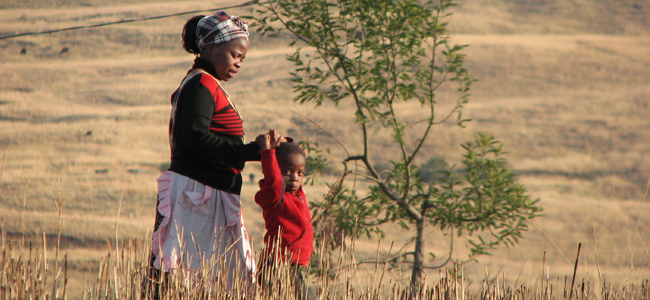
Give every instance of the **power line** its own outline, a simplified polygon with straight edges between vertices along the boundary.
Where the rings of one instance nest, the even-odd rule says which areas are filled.
[[[0,40],[2,40],[25,36],[47,34],[80,29],[93,28],[101,27],[118,24],[127,23],[150,20],[162,19],[172,17],[198,13],[207,11],[226,10],[224,9],[238,8],[255,5],[256,4],[267,4],[277,2],[277,1],[271,1],[255,3],[252,1],[246,2],[242,4],[222,7],[218,8],[206,9],[190,11],[172,14],[151,17],[143,18],[130,19],[112,22],[103,23],[90,25],[78,26],[60,29],[42,31],[38,32],[30,32],[0,37]]]
[[[208,11],[215,11],[250,6],[256,4],[268,4],[273,2],[273,1],[254,3],[251,1],[242,4],[223,7],[218,8],[197,10],[165,15],[144,18],[130,19],[112,22],[89,25],[71,27],[67,28],[52,30],[43,31],[37,32],[31,32],[18,34],[7,36],[0,37],[0,40],[8,39],[17,37],[35,35],[47,34],[59,32],[75,30],[80,29],[93,28],[107,26],[117,24],[127,23],[150,20],[160,19],[172,17],[198,13]]]

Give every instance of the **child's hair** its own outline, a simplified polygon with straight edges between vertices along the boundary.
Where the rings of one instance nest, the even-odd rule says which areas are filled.
[[[286,142],[282,142],[276,149],[276,157],[280,159],[284,158],[292,154],[299,154],[303,156],[304,157],[306,157],[304,152],[298,144],[294,143]]]

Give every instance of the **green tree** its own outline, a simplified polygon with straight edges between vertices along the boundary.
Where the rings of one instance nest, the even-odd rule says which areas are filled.
[[[445,230],[454,230],[453,234],[464,238],[471,250],[470,258],[487,253],[498,244],[514,245],[527,228],[526,220],[538,216],[541,209],[527,194],[525,187],[515,181],[515,175],[507,166],[501,144],[485,133],[477,135],[474,141],[461,145],[466,151],[462,158],[463,172],[443,169],[439,181],[424,182],[415,163],[416,158],[424,155],[423,146],[430,136],[432,127],[444,123],[454,123],[461,127],[469,120],[462,117],[463,105],[467,103],[471,84],[475,81],[464,66],[463,45],[452,45],[447,32],[448,9],[455,4],[450,0],[429,1],[425,3],[415,0],[281,0],[259,4],[255,17],[258,32],[270,36],[288,36],[297,50],[287,58],[294,64],[293,79],[297,102],[315,104],[318,108],[325,100],[337,104],[350,100],[355,106],[350,113],[359,129],[362,150],[343,158],[343,176],[332,187],[332,193],[321,203],[312,203],[316,232],[320,234],[336,234],[337,238],[329,240],[335,243],[343,236],[369,236],[373,233],[382,234],[381,224],[398,223],[403,229],[415,232],[413,250],[401,252],[388,262],[397,265],[407,264],[412,270],[411,283],[413,287],[420,284],[423,271],[436,256],[429,252],[431,259],[425,261],[424,238],[426,225]],[[368,154],[376,131],[389,130],[397,148],[390,161],[374,162]],[[417,101],[428,115],[424,126],[416,126],[396,113],[396,106],[406,101]],[[342,182],[350,175],[359,176],[372,182],[368,196],[359,197],[354,189],[347,189]],[[310,156],[309,162],[320,167],[326,165],[324,155]],[[444,89],[454,91],[456,95],[441,100],[437,94]],[[441,113],[435,110],[441,106],[439,101],[448,101],[452,104],[448,110]],[[303,144],[312,153],[319,150],[311,144]],[[390,168],[380,172],[374,167],[381,164]],[[439,267],[452,260],[451,252]],[[347,164],[356,164],[361,168],[351,168]]]

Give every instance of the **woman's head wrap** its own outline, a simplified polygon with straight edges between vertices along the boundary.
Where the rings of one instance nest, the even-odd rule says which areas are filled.
[[[197,24],[196,31],[197,44],[201,52],[203,51],[206,46],[213,44],[218,44],[230,41],[236,39],[246,39],[248,42],[248,26],[244,21],[237,17],[233,16],[229,16],[226,12],[222,10],[212,15],[203,17]]]

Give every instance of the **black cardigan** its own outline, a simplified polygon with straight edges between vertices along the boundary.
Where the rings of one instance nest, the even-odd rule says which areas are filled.
[[[194,76],[183,86],[182,90],[178,89],[172,95],[172,106],[176,94],[180,93],[178,98],[174,115],[170,122],[171,156],[171,165],[169,170],[188,177],[208,186],[234,194],[240,194],[242,183],[241,173],[246,161],[260,161],[259,147],[255,142],[244,144],[240,118],[236,114],[234,108],[228,103],[222,90],[205,74],[200,73]],[[202,69],[213,76],[217,73],[207,60],[197,57],[191,70]],[[235,125],[239,127],[241,135],[216,134],[214,129],[232,126],[233,114],[236,120]],[[227,124],[219,124],[219,117],[223,118],[224,111],[229,112]],[[222,108],[217,110],[217,105]]]

